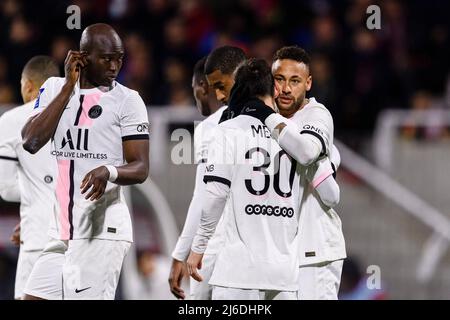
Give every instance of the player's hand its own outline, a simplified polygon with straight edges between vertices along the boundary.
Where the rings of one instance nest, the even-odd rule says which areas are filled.
[[[19,246],[20,244],[20,223],[16,225],[10,238],[10,241],[15,245]]]
[[[87,52],[82,52],[70,50],[69,51],[65,60],[65,77],[67,82],[72,85],[75,86],[80,74],[82,68],[84,68],[87,64]]]
[[[181,282],[186,272],[185,263],[181,261],[174,259],[173,258],[170,273],[168,281],[169,282],[170,290],[174,296],[178,299],[185,299],[185,295],[184,291],[181,287]]]
[[[196,253],[191,250],[190,254],[187,261],[187,268],[189,273],[191,277],[197,281],[201,282],[203,280],[201,276],[198,274],[198,270],[202,268],[202,262],[203,254]]]
[[[85,197],[86,200],[92,200],[90,201],[98,200],[104,194],[109,177],[110,174],[108,170],[105,166],[101,166],[87,173],[83,179],[80,187],[81,191],[81,194],[85,194],[92,186],[92,188]]]

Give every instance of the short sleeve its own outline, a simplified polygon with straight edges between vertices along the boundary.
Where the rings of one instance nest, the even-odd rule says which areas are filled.
[[[44,83],[39,90],[37,98],[35,102],[31,116],[33,116],[43,111],[51,102],[55,97],[54,96],[54,89],[55,83],[57,80],[57,78],[52,77],[48,79],[44,82]]]
[[[330,154],[330,149],[332,145],[333,141],[333,133],[334,129],[333,120],[331,115],[328,110],[323,107],[317,106],[311,106],[308,111],[303,114],[302,116],[300,132],[302,134],[308,134],[313,136],[319,140],[322,148],[321,152],[321,156]]]
[[[232,178],[232,171],[234,160],[234,146],[233,139],[231,134],[225,134],[225,130],[219,126],[211,132],[213,138],[208,148],[208,158],[203,180],[206,183],[212,181],[222,183],[230,187]]]
[[[17,147],[21,140],[18,136],[18,131],[16,123],[11,118],[7,112],[0,119],[0,197],[7,201],[20,201],[20,192],[18,188],[18,179],[17,175],[19,164],[18,155],[16,151]]]
[[[128,95],[124,102],[121,109],[120,122],[122,141],[131,140],[149,139],[149,124],[147,110],[145,104],[140,96],[137,92],[133,92]]]
[[[17,161],[18,155],[17,157],[16,147],[21,141],[18,135],[18,130],[15,121],[9,117],[8,113],[5,113],[0,119],[0,159],[12,161]]]

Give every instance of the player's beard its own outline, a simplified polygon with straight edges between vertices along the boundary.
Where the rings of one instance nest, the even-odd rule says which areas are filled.
[[[279,110],[279,113],[283,116],[289,118],[298,111],[301,107],[305,99],[305,93],[298,98],[296,100],[295,98],[291,96],[289,97],[294,99],[292,103],[287,107],[284,106],[280,107],[280,105],[279,101],[280,97],[276,98],[276,103]]]

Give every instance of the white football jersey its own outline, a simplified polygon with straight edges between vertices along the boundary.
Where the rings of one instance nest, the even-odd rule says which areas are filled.
[[[34,101],[13,109],[3,114],[0,120],[0,161],[16,161],[18,166],[18,181],[20,193],[20,222],[21,228],[20,235],[22,248],[25,250],[40,250],[44,248],[49,239],[47,232],[52,221],[54,207],[56,200],[54,195],[55,181],[57,174],[55,157],[51,155],[50,144],[49,142],[38,152],[34,156],[23,149],[21,131],[33,111]]]
[[[228,107],[224,105],[215,112],[199,123],[196,127],[194,131],[194,150],[195,154],[194,157],[195,163],[206,163],[207,159],[208,152],[208,148],[210,144],[213,139],[213,130],[217,127],[225,109]]]
[[[199,198],[203,193],[206,186],[203,181],[204,169],[208,156],[208,147],[213,139],[213,131],[218,125],[223,113],[227,106],[223,106],[198,124],[195,128],[194,135],[194,160],[197,165],[196,179],[195,183],[194,194],[190,204],[183,231],[178,240],[172,255],[177,260],[182,261],[186,260],[190,252],[192,242],[197,230],[200,221],[203,199]],[[208,244],[207,250],[204,254],[216,254],[221,247],[223,242],[223,223],[221,219],[212,238]]]
[[[323,179],[327,173],[317,172],[318,167],[317,164],[313,164],[307,168],[301,168],[301,183],[305,188],[302,200],[300,218],[300,266],[342,259],[346,257],[345,243],[342,230],[342,224],[339,216],[334,209],[327,207],[322,203],[313,186],[314,181],[318,179],[323,181]],[[300,110],[295,113],[291,120],[297,124],[302,134],[312,134],[320,140],[322,147],[322,155],[332,156],[333,136],[334,127],[332,117],[329,111],[323,105],[319,103],[313,98],[309,98],[309,103]]]
[[[209,146],[214,139],[214,131],[219,124],[224,111],[228,106],[223,106],[212,115],[210,116],[197,126],[194,135],[194,140],[196,159],[197,163],[202,162],[207,163]],[[204,254],[209,254],[213,255],[218,253],[223,246],[225,239],[225,226],[224,219],[226,219],[230,206],[227,204],[224,209],[224,211],[220,220],[211,239],[209,240],[207,248]],[[195,142],[201,142],[198,144]]]
[[[334,126],[333,119],[330,113],[323,104],[319,103],[312,96],[307,104],[293,115],[291,119],[293,121],[299,126],[301,134],[309,134],[314,136],[319,139],[322,147],[322,155],[329,155],[330,154],[334,139]]]
[[[300,187],[297,163],[281,149],[277,142],[271,138],[269,130],[256,118],[243,114],[220,124],[214,134],[214,140],[211,144],[204,180],[223,183],[230,186],[228,202],[229,210],[225,225],[225,241],[218,255],[210,284],[219,286],[254,289],[296,291],[298,287],[298,219],[300,203]]]
[[[139,139],[149,139],[148,130],[149,123],[145,104],[137,92],[115,82],[115,86],[105,93],[98,88],[86,89],[80,89],[78,83],[60,119],[53,138],[54,149],[53,153],[56,157],[58,168],[58,176],[56,180],[56,187],[58,230],[52,230],[52,236],[63,240],[74,239],[93,238],[132,241],[132,231],[130,215],[124,197],[122,189],[119,185],[108,182],[103,196],[98,200],[94,201],[86,200],[81,193],[80,185],[82,180],[88,172],[102,165],[122,166],[125,162],[122,146],[123,141]],[[40,112],[47,107],[60,91],[65,82],[64,78],[53,78],[48,79],[40,90],[40,94],[35,105],[36,112]]]

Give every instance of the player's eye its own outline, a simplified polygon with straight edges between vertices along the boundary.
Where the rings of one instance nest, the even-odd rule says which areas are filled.
[[[291,79],[291,83],[295,85],[298,85],[300,82],[300,80],[296,79],[292,80]]]
[[[110,62],[111,60],[111,58],[109,57],[103,57],[103,58],[106,62]]]

